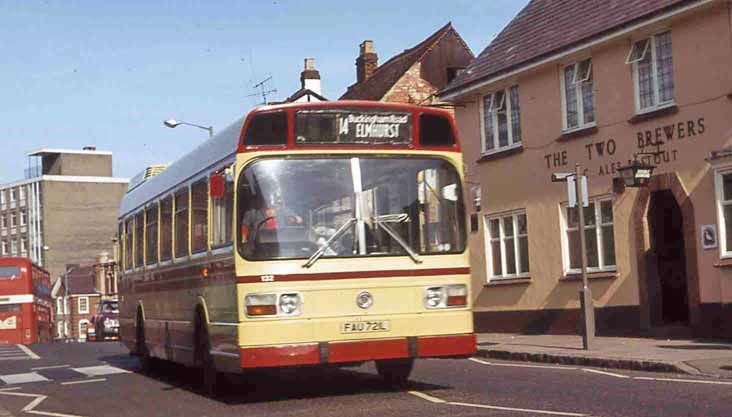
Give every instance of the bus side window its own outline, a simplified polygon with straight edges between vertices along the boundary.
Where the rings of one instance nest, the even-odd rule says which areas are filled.
[[[196,183],[191,186],[191,219],[192,223],[191,232],[191,253],[206,251],[208,248],[208,185],[205,179]]]
[[[287,117],[285,112],[279,111],[280,112],[265,113],[254,116],[248,124],[244,138],[244,145],[285,145],[287,142]]]
[[[120,221],[118,224],[117,239],[117,259],[120,265],[123,265],[124,259],[124,222]],[[123,267],[119,268],[123,270]]]
[[[145,227],[144,211],[141,211],[135,215],[135,267],[142,267],[144,263],[144,225]]]
[[[146,209],[146,228],[145,232],[146,240],[146,265],[152,265],[157,263],[158,259],[158,217],[159,217],[157,204],[154,205]]]
[[[233,220],[234,192],[233,179],[230,175],[226,175],[224,171],[214,175],[221,175],[224,180],[224,193],[222,197],[216,198],[212,195],[211,200],[211,243],[212,247],[218,247],[228,245],[232,243]]]
[[[172,256],[172,228],[173,206],[173,196],[168,196],[160,202],[160,234],[159,238],[160,244],[160,260],[161,262],[170,260]]]
[[[189,215],[188,216],[189,194],[188,188],[187,187],[175,195],[175,216],[174,220],[175,224],[175,239],[174,243],[175,247],[175,257],[178,258],[183,257],[188,255]]]
[[[133,228],[133,218],[131,217],[125,220],[125,270],[131,270],[133,267],[133,239],[134,235]]]

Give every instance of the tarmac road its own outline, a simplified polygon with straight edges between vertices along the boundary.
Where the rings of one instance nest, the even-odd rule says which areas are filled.
[[[141,374],[136,358],[129,357],[121,345],[115,342],[101,343],[34,345],[29,348],[41,358],[0,362],[0,416],[48,415],[58,417],[85,416],[297,416],[430,416],[434,415],[473,416],[726,416],[732,415],[732,380],[704,379],[680,375],[555,366],[476,359],[466,360],[425,360],[417,362],[409,386],[397,389],[384,387],[371,364],[351,369],[299,369],[232,376],[224,392],[216,398],[205,397],[196,390],[197,372],[175,365],[164,365],[152,374]]]

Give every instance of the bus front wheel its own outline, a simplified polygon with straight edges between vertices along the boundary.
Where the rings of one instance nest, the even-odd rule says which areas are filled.
[[[375,361],[376,367],[378,373],[385,383],[391,386],[397,386],[406,384],[413,367],[414,359],[392,359],[390,360],[379,360]]]
[[[211,396],[215,396],[221,387],[222,377],[216,368],[210,351],[211,349],[210,340],[208,330],[203,313],[199,311],[197,315],[195,331],[196,336],[195,347],[195,361],[200,368],[200,377],[201,387],[205,394]]]
[[[139,362],[143,372],[147,373],[153,370],[154,366],[154,358],[152,358],[146,344],[145,337],[144,321],[142,311],[138,309],[137,313],[136,328],[136,343],[135,352],[138,357]]]

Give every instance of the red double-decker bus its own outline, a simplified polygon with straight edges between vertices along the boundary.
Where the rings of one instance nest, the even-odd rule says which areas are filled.
[[[21,344],[46,343],[52,340],[50,276],[48,272],[34,264],[28,258],[14,257],[0,257],[0,344]]]

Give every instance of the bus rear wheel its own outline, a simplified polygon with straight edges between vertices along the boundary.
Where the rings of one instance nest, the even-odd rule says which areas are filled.
[[[413,367],[414,359],[391,359],[389,360],[379,360],[375,361],[377,372],[384,381],[384,382],[390,386],[400,386],[406,384]]]

